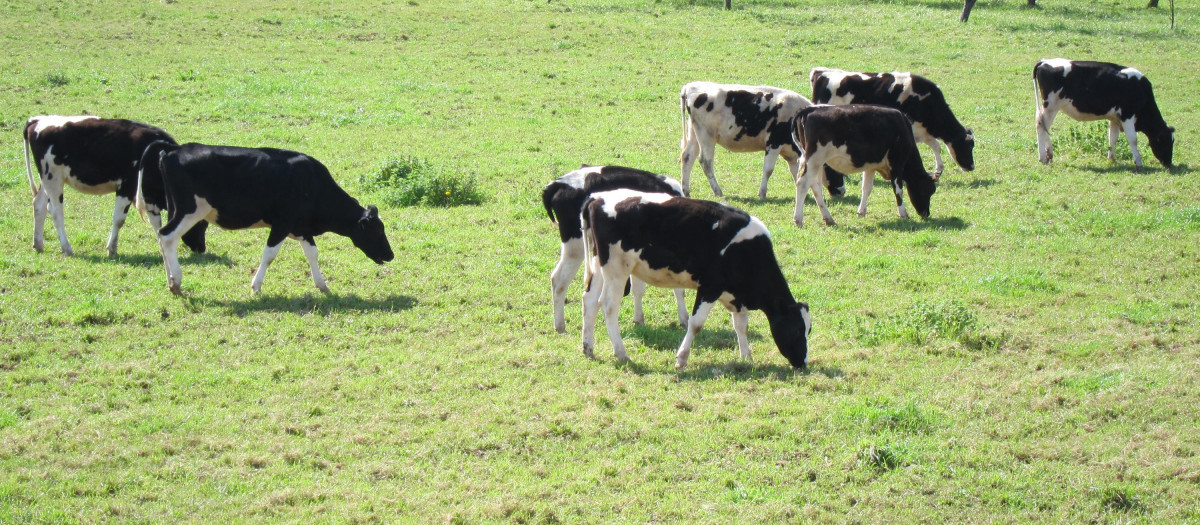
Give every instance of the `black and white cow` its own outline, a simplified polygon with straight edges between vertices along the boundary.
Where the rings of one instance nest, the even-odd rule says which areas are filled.
[[[749,310],[761,310],[766,314],[775,345],[796,369],[807,365],[807,340],[812,326],[808,305],[795,300],[776,260],[769,234],[762,222],[740,210],[714,202],[690,199],[663,193],[644,193],[631,190],[615,190],[593,194],[584,205],[582,217],[589,257],[585,271],[583,350],[592,359],[597,306],[601,303],[616,358],[628,361],[619,330],[618,317],[624,282],[632,275],[654,286],[697,289],[697,295],[685,335],[677,353],[676,367],[686,366],[692,343],[715,303],[723,304],[732,314],[741,357],[751,359],[747,331]]]
[[[567,288],[576,275],[585,255],[580,215],[585,200],[592,193],[622,188],[650,192],[661,192],[682,196],[682,189],[677,181],[657,174],[631,168],[616,166],[585,166],[570,172],[546,185],[542,193],[543,204],[550,219],[558,224],[562,244],[560,258],[551,275],[552,285],[552,300],[555,330],[561,333],[565,332],[564,308]],[[634,299],[634,322],[640,324],[645,320],[641,302],[645,289],[645,284],[634,277],[631,281],[631,288]],[[688,316],[682,289],[675,289],[680,324],[686,326]]]
[[[759,197],[765,199],[768,180],[779,157],[784,158],[794,179],[798,170],[798,159],[802,153],[792,141],[790,123],[799,110],[812,105],[809,100],[796,92],[769,86],[753,86],[704,82],[692,82],[683,86],[680,96],[683,125],[683,137],[681,142],[682,184],[685,195],[690,195],[690,178],[692,167],[698,158],[716,197],[723,195],[714,175],[713,160],[717,143],[731,152],[765,152],[762,181],[759,190]],[[831,192],[838,195],[844,193],[844,187],[832,184]]]
[[[309,264],[314,283],[323,293],[329,290],[317,264],[316,236],[331,232],[347,237],[374,262],[381,264],[394,258],[376,206],[363,207],[337,184],[325,166],[315,159],[297,152],[270,148],[257,149],[196,144],[176,145],[157,141],[147,149],[143,161],[143,179],[158,178],[166,190],[169,221],[159,230],[159,241],[171,291],[180,295],[182,274],[177,255],[180,234],[203,220],[229,230],[262,227],[270,229],[261,262],[251,284],[252,292],[259,293],[268,266],[277,255],[283,241],[288,237],[299,240]]]
[[[1039,161],[1049,164],[1053,157],[1049,130],[1058,111],[1062,111],[1076,120],[1087,121],[1104,119],[1109,121],[1109,160],[1115,160],[1115,146],[1121,131],[1125,133],[1137,168],[1143,167],[1142,158],[1137,148],[1137,131],[1146,134],[1153,154],[1164,166],[1171,167],[1172,161],[1175,129],[1166,124],[1155,101],[1150,81],[1138,70],[1110,63],[1058,59],[1041,59],[1034,68],[1033,76],[1038,98],[1036,124]]]
[[[65,229],[63,202],[64,190],[68,185],[84,193],[96,195],[116,193],[111,232],[107,244],[108,254],[116,256],[119,230],[126,221],[129,207],[135,200],[141,156],[148,145],[156,141],[175,142],[172,137],[157,127],[122,119],[107,119],[90,116],[66,116],[47,115],[31,117],[26,123],[24,137],[28,180],[34,195],[34,249],[43,252],[45,219],[48,211],[52,217],[63,254],[73,254]],[[157,191],[146,191],[146,210],[156,227],[161,226],[160,212],[166,207],[165,197],[160,186]],[[204,252],[204,226],[200,225],[184,237],[184,242],[195,251]],[[35,182],[32,165],[36,164],[41,184]]]
[[[965,171],[972,171],[974,167],[973,153],[974,139],[972,130],[963,126],[957,119],[950,108],[940,88],[926,77],[905,72],[879,73],[852,72],[822,67],[811,69],[810,76],[814,103],[839,105],[852,104],[875,104],[899,109],[911,120],[915,140],[929,146],[934,153],[935,167],[934,178],[938,178],[945,168],[941,157],[939,140],[945,142],[953,159]]]
[[[801,111],[795,119],[796,142],[804,149],[802,173],[796,189],[794,222],[798,226],[803,226],[803,206],[806,193],[811,188],[826,224],[836,225],[825,205],[817,179],[822,173],[821,168],[827,165],[840,172],[863,171],[862,195],[858,211],[859,217],[865,217],[868,199],[874,184],[874,173],[878,172],[892,184],[900,217],[907,219],[908,215],[902,199],[902,190],[907,187],[910,201],[923,219],[929,216],[930,197],[936,192],[936,179],[928,173],[922,163],[908,118],[900,110],[876,105],[855,104],[843,106],[816,105]]]

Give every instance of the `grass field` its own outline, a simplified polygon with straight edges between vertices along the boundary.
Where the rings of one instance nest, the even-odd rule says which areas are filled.
[[[1171,32],[1166,8],[1147,10],[1142,0],[1020,2],[984,0],[961,25],[958,1],[737,0],[727,13],[719,0],[436,0],[348,2],[81,1],[0,3],[0,145],[0,523],[193,522],[527,522],[1199,523],[1200,519],[1200,186],[1194,166],[1200,161],[1200,8],[1183,2]],[[756,198],[762,156],[716,153],[716,168],[728,201],[765,221],[794,294],[813,308],[809,371],[795,373],[774,347],[762,314],[751,315],[752,364],[740,363],[727,315],[712,315],[684,372],[671,366],[681,337],[669,292],[650,290],[645,327],[633,326],[627,300],[622,329],[634,364],[619,365],[601,331],[594,362],[580,353],[578,282],[569,293],[567,335],[552,330],[549,281],[559,242],[538,198],[543,184],[583,163],[631,165],[678,177],[679,86],[692,80],[771,84],[808,94],[807,71],[815,66],[923,73],[939,83],[960,120],[975,131],[977,170],[966,174],[949,162],[928,220],[900,221],[886,191],[876,191],[867,218],[856,218],[857,181],[829,206],[840,226],[792,226],[791,178],[778,168],[765,202]],[[413,155],[446,172],[477,177],[487,201],[475,207],[381,207],[397,260],[377,267],[342,237],[321,237],[321,262],[333,294],[315,290],[298,243],[288,242],[256,298],[248,291],[267,233],[210,231],[208,254],[183,257],[185,298],[171,296],[150,226],[131,216],[116,259],[105,254],[112,199],[67,192],[67,230],[77,255],[63,256],[49,227],[46,253],[36,254],[19,130],[30,115],[84,113],[149,121],[185,141],[298,149],[324,161],[349,193],[376,203],[357,181],[387,159]],[[1136,67],[1152,79],[1163,115],[1178,130],[1174,170],[1163,170],[1140,137],[1148,168],[1135,172],[1123,139],[1116,164],[1107,161],[1105,126],[1057,119],[1053,166],[1036,162],[1031,69],[1038,58],[1101,59]],[[712,198],[703,177],[693,180],[693,196]]]

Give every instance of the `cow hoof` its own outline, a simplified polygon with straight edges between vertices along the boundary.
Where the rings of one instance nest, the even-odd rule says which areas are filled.
[[[837,224],[835,220],[831,218],[824,219],[827,226],[837,226]]]
[[[866,217],[866,213],[865,211],[862,211],[858,212],[858,217],[860,218],[864,218]]]
[[[803,222],[801,218],[800,220],[794,219],[794,222],[795,226],[802,228],[803,226]]]
[[[72,249],[68,248],[67,248],[63,250],[63,254],[67,256],[73,256],[74,254]]]
[[[43,253],[44,249],[42,245],[35,244],[33,247],[36,253]]]
[[[181,296],[183,295],[181,290],[181,286],[178,284],[172,284],[174,285],[169,285],[169,289],[174,295]]]
[[[331,293],[328,287],[323,285],[322,286],[318,286],[318,289],[322,292],[326,294],[330,294]]]
[[[585,344],[583,346],[583,352],[586,358],[595,360],[593,349],[591,345]]]
[[[565,334],[566,330],[565,329],[565,324],[563,325],[555,325],[554,329],[557,333],[561,334]]]
[[[683,371],[686,367],[686,361],[682,361],[677,359],[675,366],[676,370],[681,371]]]

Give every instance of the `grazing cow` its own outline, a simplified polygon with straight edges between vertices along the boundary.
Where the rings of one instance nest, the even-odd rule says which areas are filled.
[[[852,104],[873,104],[899,109],[911,120],[915,140],[929,146],[934,153],[935,167],[935,179],[939,177],[945,168],[940,154],[939,140],[945,142],[952,157],[963,170],[968,172],[974,169],[973,151],[974,139],[972,130],[961,125],[949,107],[941,90],[935,83],[924,77],[905,72],[879,73],[863,73],[818,67],[811,70],[810,75],[814,103],[839,105]]]
[[[557,222],[562,243],[560,258],[551,275],[552,285],[552,300],[555,328],[560,334],[565,332],[564,310],[567,287],[574,278],[585,255],[580,215],[585,200],[591,193],[623,188],[649,192],[661,192],[682,196],[682,190],[678,182],[672,179],[641,170],[616,166],[589,166],[585,165],[547,184],[542,193],[543,204],[551,220]],[[634,300],[634,322],[640,324],[644,322],[641,300],[645,290],[645,283],[633,277],[631,284]],[[686,326],[688,317],[682,289],[675,289],[680,324]]]
[[[602,302],[605,320],[617,359],[628,360],[620,335],[618,321],[623,283],[632,275],[654,286],[697,289],[697,295],[684,338],[676,355],[676,367],[685,368],[693,341],[715,303],[720,303],[731,312],[741,357],[751,359],[747,331],[749,310],[761,310],[766,314],[776,346],[796,369],[807,366],[807,340],[812,324],[807,304],[795,300],[776,260],[768,231],[761,221],[740,210],[714,202],[695,200],[663,193],[644,193],[631,190],[615,190],[593,194],[584,205],[582,216],[585,239],[590,253],[585,271],[583,350],[592,359],[597,305]]]
[[[1049,164],[1052,159],[1052,147],[1048,130],[1060,110],[1076,120],[1087,121],[1104,119],[1109,121],[1109,160],[1115,160],[1115,146],[1122,129],[1126,136],[1137,168],[1143,167],[1142,158],[1137,148],[1137,131],[1146,134],[1153,154],[1165,167],[1171,167],[1174,141],[1174,128],[1166,124],[1155,101],[1150,81],[1138,70],[1110,63],[1066,60],[1068,59],[1041,59],[1035,66],[1033,75],[1038,103],[1036,118],[1037,141],[1040,162]]]
[[[798,170],[798,159],[802,153],[791,140],[790,122],[797,112],[812,104],[808,99],[793,91],[769,86],[752,86],[706,82],[692,82],[683,86],[680,97],[683,123],[683,138],[681,142],[682,184],[685,196],[690,194],[690,176],[693,165],[698,158],[716,197],[723,196],[712,169],[716,143],[733,152],[765,151],[762,181],[759,190],[759,197],[765,199],[768,180],[779,157],[784,158],[794,179]],[[831,186],[831,193],[839,195],[844,193],[844,186]]]
[[[936,179],[928,173],[923,165],[913,136],[911,123],[903,113],[895,109],[881,106],[856,104],[844,106],[818,105],[802,110],[795,120],[796,142],[803,147],[805,154],[801,161],[803,171],[796,188],[794,221],[797,226],[803,226],[803,202],[810,187],[827,225],[836,225],[821,196],[820,186],[813,178],[821,174],[822,166],[827,165],[841,172],[864,171],[862,195],[858,211],[859,217],[865,217],[868,199],[874,184],[874,173],[878,172],[892,184],[900,217],[909,218],[902,199],[902,190],[907,187],[910,200],[921,217],[928,218],[930,199],[936,190]]]
[[[135,200],[141,156],[148,145],[156,141],[174,142],[171,136],[159,128],[123,119],[105,119],[92,116],[64,116],[48,115],[31,117],[25,126],[24,137],[28,180],[34,195],[34,247],[37,252],[43,252],[44,222],[47,212],[51,213],[63,254],[72,255],[73,251],[66,234],[63,205],[64,188],[68,185],[84,193],[96,195],[116,193],[111,232],[106,246],[111,257],[117,254],[119,230],[125,222],[130,204]],[[147,210],[156,226],[161,225],[159,214],[165,207],[165,197],[159,188],[146,194]],[[204,226],[199,226],[184,237],[184,242],[195,251],[204,252]],[[41,185],[34,180],[32,164],[36,164]]]
[[[196,144],[176,145],[158,141],[147,148],[143,158],[143,179],[158,178],[166,191],[169,220],[159,231],[159,241],[168,277],[168,288],[180,295],[182,274],[177,255],[180,234],[201,221],[207,221],[225,229],[270,228],[262,259],[251,284],[252,291],[258,295],[268,266],[277,255],[283,241],[289,237],[299,240],[309,264],[315,286],[325,293],[329,291],[317,263],[316,236],[330,231],[345,236],[377,264],[392,260],[393,254],[375,206],[363,207],[336,183],[325,166],[311,157],[297,152],[267,148],[257,149]]]

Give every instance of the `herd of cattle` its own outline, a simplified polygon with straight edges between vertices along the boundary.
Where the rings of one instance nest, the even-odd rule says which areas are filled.
[[[845,194],[843,173],[863,172],[858,215],[863,218],[876,173],[891,183],[900,217],[908,219],[903,193],[920,216],[926,218],[944,166],[939,152],[944,141],[953,160],[966,172],[974,169],[974,133],[957,120],[936,83],[911,73],[859,73],[819,67],[810,72],[813,99],[776,87],[691,82],[679,94],[684,129],[681,144],[682,182],[644,171],[616,166],[584,166],[549,183],[543,191],[543,206],[559,228],[562,254],[551,275],[555,330],[565,332],[564,297],[580,266],[584,265],[583,350],[592,357],[597,307],[602,309],[616,357],[627,361],[617,319],[623,294],[633,290],[635,322],[642,322],[641,298],[646,284],[675,289],[680,323],[688,328],[676,355],[676,367],[685,367],[694,337],[717,302],[730,311],[742,358],[750,359],[747,330],[749,310],[763,310],[779,351],[797,368],[805,367],[812,324],[808,304],[794,300],[774,254],[768,230],[761,221],[738,209],[715,202],[690,199],[690,172],[698,159],[715,196],[723,196],[712,167],[716,144],[732,152],[765,152],[759,198],[766,198],[768,181],[779,156],[787,162],[795,188],[794,223],[802,227],[804,199],[810,190],[826,224],[836,224],[824,202],[823,187],[833,195]],[[180,144],[158,127],[126,120],[81,116],[37,116],[29,119],[24,130],[27,172],[34,197],[34,249],[43,251],[45,215],[51,214],[63,254],[73,254],[64,226],[63,193],[67,184],[86,194],[117,194],[107,252],[117,254],[118,234],[132,204],[154,226],[171,291],[180,294],[182,274],[176,252],[181,241],[196,253],[205,251],[205,229],[210,222],[225,229],[269,228],[267,243],[250,288],[258,294],[267,268],[287,237],[300,241],[317,289],[329,292],[317,262],[316,236],[329,232],[345,236],[378,265],[394,257],[376,206],[363,206],[338,186],[324,164],[302,153],[278,149]],[[1138,70],[1107,63],[1053,59],[1039,61],[1033,71],[1039,161],[1052,162],[1049,128],[1059,110],[1077,120],[1109,120],[1109,159],[1121,131],[1125,133],[1137,167],[1143,166],[1135,133],[1145,133],[1153,155],[1170,168],[1175,134],[1158,110],[1149,81]],[[934,153],[935,172],[926,171],[916,143],[926,143]],[[696,289],[696,299],[689,313],[682,289]]]

